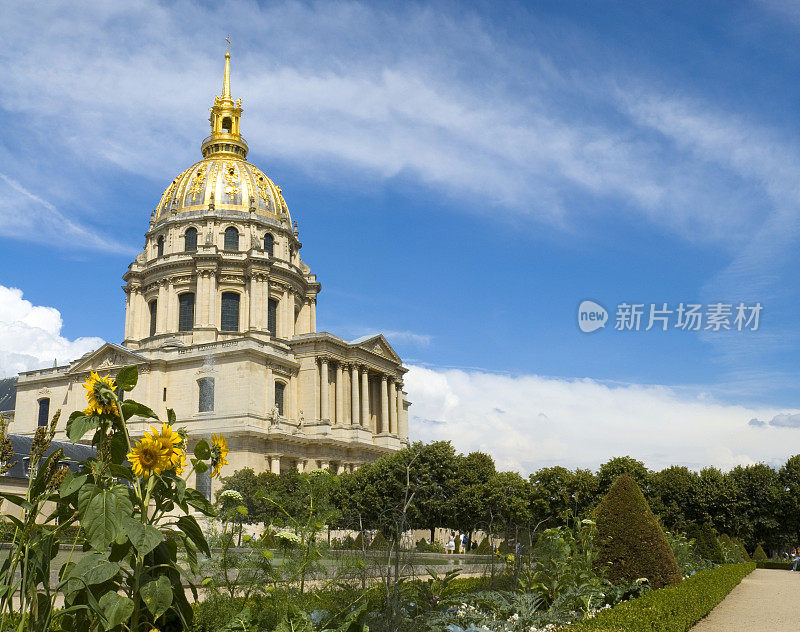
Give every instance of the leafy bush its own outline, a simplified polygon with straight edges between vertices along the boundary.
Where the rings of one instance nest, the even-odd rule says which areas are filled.
[[[725,563],[724,553],[717,536],[716,532],[710,523],[706,522],[701,526],[692,523],[687,530],[687,534],[694,542],[694,546],[697,553],[703,558],[717,564]]]
[[[665,535],[674,555],[679,568],[684,577],[690,576],[699,571],[711,568],[715,565],[708,560],[703,559],[696,551],[692,542],[685,534],[665,532]]]
[[[725,563],[740,563],[750,561],[750,557],[740,540],[734,538],[730,538],[727,534],[724,534],[718,538]]]
[[[488,555],[492,553],[491,545],[488,537],[484,537],[482,541],[478,544],[477,553],[483,555]]]
[[[752,556],[754,561],[764,561],[768,559],[768,557],[764,551],[760,543],[756,548]]]
[[[589,619],[578,622],[569,628],[573,632],[685,632],[706,615],[748,574],[756,567],[753,562],[724,566],[699,572],[678,584],[653,591],[638,599],[622,603]]]
[[[647,578],[653,588],[658,588],[679,582],[682,576],[663,531],[636,482],[629,475],[622,475],[614,483],[594,512],[598,533],[598,564],[607,567],[607,578],[613,582],[633,581],[639,578]]]
[[[386,539],[380,531],[378,531],[369,546],[369,550],[388,550],[388,543]]]

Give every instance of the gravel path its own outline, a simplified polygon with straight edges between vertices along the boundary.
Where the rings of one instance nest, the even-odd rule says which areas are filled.
[[[800,601],[800,572],[777,570],[756,569],[741,582],[707,617],[696,624],[689,632],[797,632],[800,628],[800,613],[797,608]]]

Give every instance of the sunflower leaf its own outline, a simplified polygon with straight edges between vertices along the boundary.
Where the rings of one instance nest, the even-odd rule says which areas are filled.
[[[136,366],[126,366],[119,371],[115,380],[116,385],[121,389],[125,391],[131,391],[136,386],[138,379],[138,370]]]

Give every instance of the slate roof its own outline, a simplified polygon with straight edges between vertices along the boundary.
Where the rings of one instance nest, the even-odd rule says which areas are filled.
[[[78,471],[80,462],[95,455],[96,451],[93,447],[86,445],[54,440],[44,456],[44,459],[60,447],[64,453],[62,464],[69,466],[71,470]],[[33,437],[15,434],[9,435],[14,451],[14,459],[16,463],[5,476],[16,478],[27,478],[29,462],[28,461]]]
[[[0,411],[11,411],[15,410],[16,390],[16,385],[17,379],[16,377],[0,379]]]

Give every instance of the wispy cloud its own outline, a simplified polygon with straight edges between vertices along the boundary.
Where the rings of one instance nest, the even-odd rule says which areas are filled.
[[[136,251],[88,227],[69,219],[50,203],[24,188],[21,184],[0,172],[0,235],[16,239],[41,243],[56,248],[96,250],[129,256],[136,253]]]
[[[761,420],[754,418],[749,421],[749,425],[755,427],[765,427],[770,426],[780,428],[800,428],[800,413],[791,414],[787,413],[784,413],[773,416],[771,420]]]
[[[785,183],[795,161],[792,148],[760,167],[754,167],[763,153],[703,151],[650,130],[657,127],[655,104],[644,86],[640,107],[618,98],[619,76],[592,76],[581,69],[579,50],[575,64],[556,63],[560,50],[553,35],[539,37],[541,49],[517,50],[490,24],[468,12],[418,6],[397,10],[356,2],[299,4],[263,7],[237,0],[218,7],[186,3],[173,10],[152,1],[130,6],[76,2],[68,12],[55,3],[11,7],[0,31],[8,52],[0,55],[5,75],[0,107],[49,128],[54,149],[80,152],[83,160],[115,165],[168,183],[169,173],[186,166],[205,131],[204,111],[219,83],[221,55],[209,46],[199,49],[191,43],[222,41],[218,17],[248,13],[247,27],[234,25],[234,92],[244,97],[246,111],[243,125],[257,161],[277,157],[329,177],[341,170],[379,178],[403,177],[454,197],[468,213],[489,208],[573,230],[587,213],[599,212],[568,203],[577,192],[597,199],[589,208],[623,205],[626,213],[641,215],[692,240],[738,243],[742,233],[760,225],[765,197],[744,195],[736,180],[785,158],[774,177]],[[681,120],[710,144],[726,137],[741,141],[748,128],[714,125],[714,119],[688,120]],[[679,113],[672,110],[664,125],[675,128]]]

